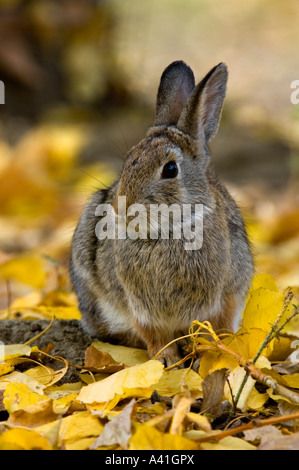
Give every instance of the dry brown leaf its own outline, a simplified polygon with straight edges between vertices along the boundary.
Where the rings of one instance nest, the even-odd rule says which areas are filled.
[[[93,372],[114,373],[119,371],[125,368],[125,364],[121,363],[117,363],[111,356],[109,353],[101,351],[92,345],[86,349],[85,354],[85,359],[84,368],[85,368]]]
[[[260,450],[299,450],[299,432],[297,432],[297,433],[285,436],[274,437],[266,441],[257,448]]]
[[[100,447],[106,446],[110,446],[119,445],[125,447],[132,434],[131,427],[132,429],[132,417],[135,412],[136,408],[136,400],[132,399],[123,409],[121,413],[106,424],[102,433],[94,442],[89,449],[96,449]]]
[[[246,441],[249,441],[254,444],[258,444],[262,445],[267,443],[269,439],[270,440],[280,439],[283,435],[281,431],[274,426],[273,425],[270,425],[262,427],[258,427],[245,431],[244,432],[244,437]]]
[[[224,391],[224,387],[227,375],[228,369],[224,368],[216,370],[207,376],[202,382],[203,396],[201,411],[213,417],[217,414],[221,403],[223,399]]]

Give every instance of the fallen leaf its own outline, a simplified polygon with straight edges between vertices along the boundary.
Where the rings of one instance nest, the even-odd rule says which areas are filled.
[[[109,353],[101,351],[92,345],[87,348],[85,352],[85,356],[84,369],[87,369],[93,372],[114,373],[121,370],[125,368],[125,364],[116,362],[110,355]]]
[[[56,371],[53,369],[49,367],[41,366],[37,366],[29,369],[24,372],[27,376],[34,378],[36,380],[45,388],[51,385],[52,383],[53,377],[56,377],[58,371]]]
[[[92,343],[92,346],[101,352],[109,354],[115,363],[122,363],[128,366],[132,366],[146,362],[150,359],[149,358],[147,351],[143,349],[134,348],[120,345],[112,345],[112,344],[99,341]]]
[[[249,430],[245,430],[244,433],[244,437],[246,441],[249,441],[255,444],[261,444],[265,443],[269,440],[267,439],[272,439],[281,438],[283,435],[281,431],[274,426],[272,425],[267,425],[269,426],[257,427]]]
[[[15,429],[10,429],[0,434],[0,450],[51,450],[52,448],[49,444],[47,439],[36,432],[32,430],[23,429],[19,428],[13,428]]]
[[[153,427],[145,424],[140,424],[142,425],[138,425],[135,433],[132,437],[129,442],[129,450],[181,450],[179,451],[188,450],[197,450],[198,448],[195,442],[185,437],[181,436],[177,434],[172,434],[164,433],[160,432]]]
[[[37,394],[42,395],[44,394],[43,390],[43,386],[40,382],[24,373],[22,373],[18,371],[14,371],[9,374],[0,378],[0,389],[4,390],[11,384],[24,384],[31,391]]]
[[[258,447],[259,450],[299,450],[299,434],[298,432],[291,435],[284,436],[280,437],[276,436],[276,437],[269,438]]]
[[[160,378],[163,372],[163,366],[160,361],[150,360],[145,363],[127,368],[115,373],[99,382],[93,383],[82,388],[77,399],[85,403],[101,403],[106,402],[112,399],[117,395],[122,396],[127,392],[129,393],[135,389],[146,389],[154,385]]]
[[[299,388],[299,373],[295,373],[295,374],[284,375],[283,377],[284,381],[289,387],[294,388]]]
[[[52,319],[54,315],[54,317],[58,319],[67,320],[73,319],[80,320],[82,315],[77,306],[54,306],[36,305],[38,306],[26,307],[10,308],[1,310],[1,318],[4,319],[32,320],[45,319]]]
[[[35,402],[21,409],[19,409],[11,413],[9,417],[8,422],[11,426],[20,427],[33,428],[52,421],[57,419],[57,413],[54,412],[53,407],[53,403],[51,399],[39,401]]]
[[[39,299],[37,303],[35,304],[32,303],[31,306],[36,305],[46,306],[59,307],[78,307],[78,302],[77,298],[73,292],[69,292],[60,289],[56,289],[49,292]]]
[[[31,352],[31,348],[29,345],[23,344],[14,344],[10,345],[3,345],[0,349],[0,363],[6,361],[10,361],[10,364],[12,364],[12,359],[17,358],[21,356],[30,356]]]
[[[121,413],[105,425],[102,433],[94,442],[89,449],[96,449],[99,447],[119,445],[122,447],[125,447],[132,434],[132,416],[136,408],[136,402],[133,398],[123,409]]]
[[[184,387],[187,387],[189,391],[202,391],[202,379],[200,375],[191,369],[177,369],[175,370],[165,371],[155,386],[156,391],[163,396],[169,397],[173,396],[182,391]]]
[[[25,383],[9,383],[6,388],[4,395],[4,399],[3,401],[6,409],[10,414],[18,410],[27,408],[30,405],[35,404],[43,400],[50,400],[45,396],[31,391]]]
[[[173,407],[175,411],[172,420],[169,432],[171,434],[181,434],[183,430],[182,424],[187,414],[190,410],[191,404],[195,401],[189,396],[180,396],[178,395],[174,397],[173,402]]]
[[[261,288],[268,289],[272,291],[278,291],[278,288],[277,283],[273,276],[267,273],[259,273],[255,274],[252,280],[250,288],[250,292],[257,289]]]
[[[2,278],[7,280],[10,279],[16,280],[22,283],[27,284],[36,288],[44,288],[46,283],[46,276],[45,265],[43,261],[40,257],[34,256],[24,256],[19,258],[15,258],[5,262],[0,265],[0,274]]]
[[[230,374],[228,379],[229,381],[230,389],[226,383],[224,393],[226,399],[232,403],[232,398],[231,393],[235,397],[241,385],[246,373],[243,367],[237,366]],[[255,384],[255,380],[250,376],[249,376],[238,401],[238,408],[242,411],[246,411],[248,403],[249,397],[252,391]]]
[[[226,381],[227,375],[228,370],[225,368],[217,370],[206,376],[202,383],[203,395],[203,399],[201,408],[201,412],[209,415],[213,417],[217,414],[221,403],[223,399],[224,391],[224,386]]]
[[[206,416],[202,415],[198,413],[190,412],[189,411],[186,415],[186,418],[191,422],[195,424],[199,429],[204,431],[207,432],[211,431],[211,425],[209,421]]]
[[[14,370],[14,366],[10,364],[0,363],[0,376],[3,375],[5,375]]]
[[[158,402],[154,404],[152,404],[151,400],[145,400],[145,402],[143,402],[137,406],[137,413],[145,413],[149,415],[159,415],[164,413],[166,409],[166,404],[164,403],[160,403]]]
[[[269,395],[266,393],[261,393],[256,390],[256,388],[253,388],[250,393],[248,399],[247,406],[249,410],[260,411],[262,411],[264,406],[269,399]]]
[[[78,411],[80,412],[75,412],[70,415],[35,428],[35,431],[39,433],[43,436],[56,436],[56,447],[67,449],[77,448],[80,443],[80,448],[87,449],[97,436],[100,435],[104,428],[97,417],[93,416],[89,411]],[[82,447],[82,439],[87,447]]]
[[[267,333],[269,332],[276,319],[282,310],[284,305],[285,298],[285,294],[282,292],[273,291],[269,289],[259,288],[251,291],[243,314],[242,324],[243,328],[249,330],[253,328],[260,329]],[[279,324],[282,324],[290,315],[290,313],[293,309],[292,305],[290,305],[283,314],[280,320]]]

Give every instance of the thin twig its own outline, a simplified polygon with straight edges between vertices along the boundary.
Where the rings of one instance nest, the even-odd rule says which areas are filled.
[[[230,348],[221,341],[213,331],[211,331],[212,336],[216,339],[215,343],[210,345],[198,345],[196,349],[199,353],[207,350],[212,351],[223,352],[231,355],[238,361],[239,365],[245,369],[253,379],[265,385],[269,388],[272,388],[274,393],[282,396],[290,400],[292,403],[299,404],[299,395],[298,393],[283,386],[278,383],[274,378],[269,375],[264,374],[259,368],[257,368],[253,362],[248,360],[244,357]]]
[[[52,318],[49,324],[44,330],[34,337],[29,340],[25,343],[23,344],[28,345],[33,342],[40,337],[50,329],[53,323],[55,318],[54,314],[53,313]]]
[[[218,441],[226,437],[243,432],[247,430],[265,426],[270,425],[278,424],[286,421],[299,419],[299,412],[297,412],[292,414],[264,419],[254,419],[248,423],[234,428],[219,432],[218,434],[212,434],[196,439],[196,442],[199,443],[210,441]]]

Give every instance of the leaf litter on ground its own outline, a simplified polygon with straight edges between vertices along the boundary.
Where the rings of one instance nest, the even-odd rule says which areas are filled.
[[[165,368],[159,360],[148,359],[147,351],[95,341],[86,349],[85,363],[77,366],[80,371],[78,382],[60,384],[60,380],[70,366],[66,358],[52,357],[52,361],[59,361],[60,366],[57,371],[42,362],[43,355],[51,355],[38,350],[33,341],[28,344],[5,345],[1,350],[0,369],[1,410],[8,414],[0,424],[0,449],[149,449],[154,450],[247,449],[296,447],[290,436],[299,432],[299,370],[296,339],[299,333],[296,321],[296,289],[279,290],[273,278],[268,275],[256,275],[249,293],[239,329],[236,333],[217,334],[208,322],[194,322],[190,327],[190,341],[185,354],[189,359],[183,368]],[[55,311],[55,300],[60,297],[56,291],[48,295],[47,305]],[[75,305],[74,300],[66,296],[63,303]]]

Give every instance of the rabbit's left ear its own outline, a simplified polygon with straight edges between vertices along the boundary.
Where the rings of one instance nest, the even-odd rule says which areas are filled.
[[[156,111],[155,121],[154,125],[176,125],[183,109],[195,85],[194,75],[190,67],[182,61],[175,61],[168,66],[164,71],[161,77],[160,83],[157,96]]]
[[[189,98],[182,112],[179,120],[177,124],[178,128],[195,139],[204,139],[207,144],[215,135],[217,131],[223,106],[226,90],[226,86],[228,74],[227,68],[224,63],[220,63],[212,69],[194,89]]]

